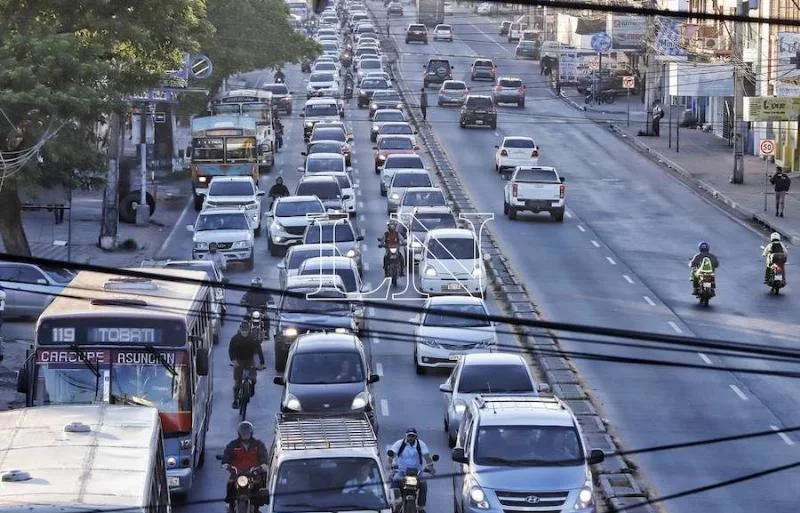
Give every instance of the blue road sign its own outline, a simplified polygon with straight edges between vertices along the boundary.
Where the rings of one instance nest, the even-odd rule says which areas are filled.
[[[592,49],[599,53],[604,53],[609,51],[612,47],[612,40],[610,36],[605,32],[595,33],[592,37],[591,44]]]
[[[213,64],[209,57],[203,54],[198,53],[191,56],[189,70],[192,78],[200,80],[209,78],[213,72]]]

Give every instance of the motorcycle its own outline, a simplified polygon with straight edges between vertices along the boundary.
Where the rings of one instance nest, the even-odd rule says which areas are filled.
[[[343,67],[348,68],[352,65],[353,61],[353,57],[351,53],[347,52],[345,52],[340,58],[340,63],[341,63]]]
[[[767,283],[773,294],[777,295],[780,293],[780,289],[786,286],[785,272],[784,268],[786,261],[786,255],[782,253],[774,253],[772,257],[772,264],[769,266]]]
[[[353,92],[354,94],[353,86],[352,82],[347,82],[344,87],[343,95],[344,99],[349,100],[353,98]]]
[[[285,76],[281,74],[275,74],[274,77],[274,82],[278,84],[281,84],[285,82]]]
[[[408,468],[400,483],[400,493],[401,501],[394,509],[396,513],[418,513],[420,509],[418,504],[419,492],[419,482],[421,471],[417,468]],[[395,457],[394,451],[390,450],[386,454],[391,458]],[[431,459],[435,462],[439,460],[439,456],[434,454]],[[423,472],[433,473],[431,469],[426,468]]]
[[[392,287],[396,287],[401,270],[401,256],[398,247],[394,246],[387,246],[384,244],[380,244],[379,247],[386,248],[388,260],[384,269],[385,276],[391,278],[391,283]]]
[[[270,503],[266,488],[261,487],[264,481],[260,468],[254,467],[245,472],[240,472],[232,466],[229,470],[231,480],[235,483],[234,490],[234,499],[230,506],[229,511],[232,513],[255,513],[259,503],[266,504]],[[220,455],[217,459],[221,459]]]
[[[710,299],[716,295],[715,288],[715,276],[713,272],[704,272],[700,271],[696,273],[697,279],[697,289],[695,293],[701,305],[708,306]]]
[[[599,104],[613,104],[616,99],[616,93],[612,90],[607,90],[598,92],[595,96],[590,89],[585,95],[585,104],[590,104],[596,99]]]
[[[247,312],[246,316],[250,329],[251,333],[255,333],[259,338],[259,340],[267,339],[269,326],[268,325],[268,319],[265,313],[257,309],[252,308],[243,297],[240,304],[246,308]]]
[[[304,73],[310,73],[311,71],[311,62],[308,60],[303,60],[301,63],[301,72]]]

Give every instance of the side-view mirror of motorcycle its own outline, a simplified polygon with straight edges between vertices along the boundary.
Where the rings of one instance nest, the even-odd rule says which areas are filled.
[[[277,376],[273,378],[273,382],[274,384],[282,386],[285,385],[285,381],[283,377],[281,376]]]
[[[222,461],[223,457],[223,455],[222,454],[218,454],[215,456],[216,460],[221,461]]]
[[[440,458],[438,454],[433,454],[432,457],[431,456],[433,462],[439,461]]]
[[[393,450],[389,449],[386,454],[387,454],[387,456],[391,458],[395,457],[396,453]]]

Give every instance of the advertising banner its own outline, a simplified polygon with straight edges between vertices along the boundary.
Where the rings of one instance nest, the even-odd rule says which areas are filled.
[[[612,38],[613,48],[619,50],[644,50],[644,40],[647,33],[647,21],[645,17],[641,16],[633,16],[612,14],[610,17],[610,23],[609,32]]]

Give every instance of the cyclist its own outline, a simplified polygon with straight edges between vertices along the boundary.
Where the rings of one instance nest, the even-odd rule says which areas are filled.
[[[258,369],[262,371],[265,367],[265,361],[261,345],[261,340],[259,340],[251,334],[248,321],[243,321],[240,326],[238,333],[233,336],[230,341],[228,350],[230,361],[234,364],[233,378],[234,382],[233,391],[233,403],[232,408],[239,409],[239,390],[244,371],[248,373],[253,382],[253,388],[251,392],[251,398],[255,391],[255,386],[257,378],[253,363],[256,356],[260,359]]]

